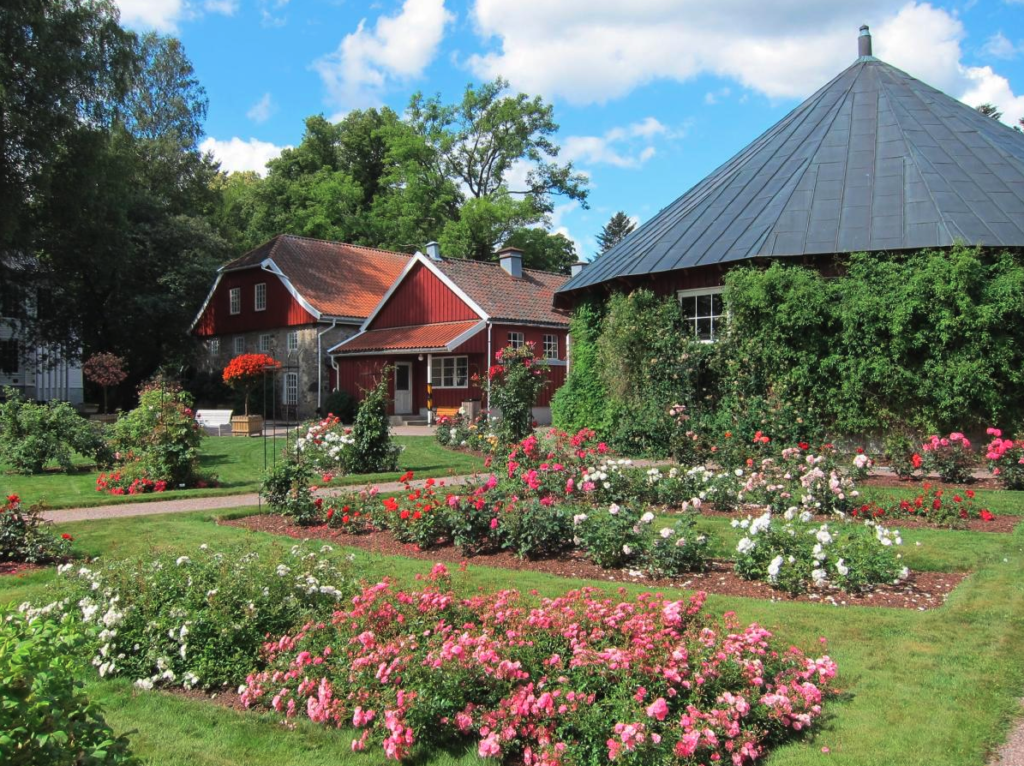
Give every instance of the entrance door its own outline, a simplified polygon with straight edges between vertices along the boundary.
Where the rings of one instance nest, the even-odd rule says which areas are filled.
[[[395,367],[395,414],[411,414],[413,410],[412,383],[412,365],[408,362],[396,362]]]

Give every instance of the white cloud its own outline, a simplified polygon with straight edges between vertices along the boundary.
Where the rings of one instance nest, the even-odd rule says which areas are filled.
[[[651,142],[658,136],[671,136],[672,132],[663,124],[654,117],[649,117],[626,126],[613,128],[601,136],[569,136],[563,140],[559,158],[585,164],[606,164],[622,168],[637,168],[655,156],[656,149]]]
[[[237,137],[233,137],[228,140],[219,140],[209,136],[200,145],[200,150],[204,152],[210,151],[216,160],[220,163],[222,171],[231,172],[254,170],[262,176],[266,174],[266,165],[268,161],[279,156],[283,149],[292,147],[288,146],[281,147],[269,142],[260,141],[254,138],[245,141]]]
[[[959,98],[978,91],[980,81],[1004,100],[997,103],[1010,118],[1016,102],[1008,83],[1004,91],[994,72],[978,71],[961,63],[962,23],[950,12],[916,0],[776,0],[719,0],[713,4],[688,0],[648,0],[642,4],[610,0],[475,0],[473,16],[478,34],[494,45],[491,51],[470,57],[469,65],[480,78],[507,77],[516,88],[577,104],[608,102],[656,79],[684,81],[705,73],[728,79],[773,98],[805,98],[856,59],[858,26],[866,20],[872,22],[876,55]]]
[[[271,93],[267,92],[246,112],[247,117],[258,124],[266,122],[277,110],[276,105],[273,103]]]
[[[1016,45],[1005,36],[1002,31],[998,31],[987,40],[982,48],[983,53],[992,57],[1009,60],[1018,56],[1021,52],[1021,46]]]
[[[179,22],[192,20],[200,17],[205,13],[213,13],[231,16],[238,10],[238,0],[204,0],[200,3],[187,0],[117,0],[122,24],[128,27],[155,31],[165,33],[176,32]]]
[[[731,93],[731,89],[728,87],[723,87],[714,91],[710,91],[705,94],[704,100],[705,104],[712,105],[716,104],[722,99],[727,98]]]
[[[203,7],[205,11],[229,16],[233,16],[237,11],[239,7],[238,0],[205,0]]]
[[[368,29],[366,19],[361,20],[356,30],[344,38],[336,51],[317,60],[313,66],[325,84],[330,102],[344,109],[378,105],[389,86],[418,77],[434,58],[444,34],[445,27],[454,17],[445,9],[444,0],[406,0],[397,15],[378,17],[372,31]]]

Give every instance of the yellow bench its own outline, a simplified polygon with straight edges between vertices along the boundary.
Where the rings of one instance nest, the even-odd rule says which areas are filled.
[[[436,410],[437,417],[447,416],[448,417],[454,417],[459,413],[460,407],[438,407]]]

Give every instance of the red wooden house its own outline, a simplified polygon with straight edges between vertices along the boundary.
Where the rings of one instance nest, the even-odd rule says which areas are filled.
[[[532,342],[536,356],[546,358],[550,366],[550,382],[534,406],[538,423],[550,422],[550,399],[566,378],[568,314],[552,307],[554,294],[568,278],[562,275],[522,268],[522,252],[511,247],[499,252],[499,263],[440,258],[434,245],[428,247],[431,257],[416,253],[361,327],[360,333],[330,349],[337,372],[337,386],[356,396],[376,383],[385,367],[390,367],[389,386],[394,416],[415,422],[428,416],[428,384],[432,391],[432,404],[437,413],[454,412],[466,402],[480,402],[486,408],[487,372],[499,350]]]

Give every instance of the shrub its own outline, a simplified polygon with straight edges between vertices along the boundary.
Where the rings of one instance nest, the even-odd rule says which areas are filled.
[[[332,414],[321,420],[307,425],[305,435],[295,440],[294,457],[305,462],[315,470],[331,474],[344,472],[346,466],[351,459],[347,454],[351,450],[354,440],[351,429],[344,427],[340,418]]]
[[[128,737],[117,736],[104,720],[101,709],[87,697],[77,676],[76,658],[85,639],[78,629],[67,623],[44,616],[29,617],[9,609],[0,608],[0,731],[0,762],[11,764],[62,766],[94,765],[127,766],[142,763],[131,755]]]
[[[894,549],[903,543],[898,532],[890,531],[873,522],[861,523],[856,522],[815,524],[811,522],[811,514],[806,511],[798,514],[795,509],[786,512],[781,522],[769,512],[755,519],[733,520],[733,526],[742,529],[744,534],[737,547],[736,572],[747,579],[765,581],[785,592],[798,593],[812,588],[836,588],[842,591],[853,592],[867,590],[876,584],[897,582],[910,574]]]
[[[353,444],[349,451],[350,459],[345,467],[348,473],[376,473],[392,471],[398,469],[398,457],[402,449],[393,442],[387,409],[388,397],[388,379],[389,371],[386,367],[382,372],[380,379],[374,388],[367,391],[359,409],[352,432]]]
[[[260,493],[273,512],[294,518],[297,524],[304,526],[315,525],[323,521],[323,499],[313,497],[312,487],[314,479],[314,471],[311,464],[303,460],[285,459],[274,465],[265,477],[261,485]]]
[[[709,541],[708,536],[697,532],[695,514],[686,514],[673,525],[660,528],[647,549],[645,567],[649,573],[655,576],[667,576],[672,577],[706,569],[709,563],[708,547]]]
[[[351,743],[354,751],[380,747],[387,759],[429,758],[434,750],[469,740],[481,757],[512,763],[555,764],[599,764],[611,760],[642,766],[675,762],[712,763],[758,758],[793,733],[806,730],[822,713],[822,704],[837,667],[828,656],[811,659],[795,648],[783,649],[764,628],[715,619],[703,612],[704,593],[676,602],[648,592],[626,602],[602,598],[595,590],[575,591],[531,604],[513,589],[461,599],[448,585],[447,570],[438,564],[424,590],[403,592],[387,581],[368,587],[331,620],[312,624],[297,632],[271,640],[264,646],[270,667],[249,677],[240,697],[246,706],[266,706],[289,718],[303,716],[333,729],[353,725],[363,732]]]
[[[102,352],[94,354],[84,361],[82,370],[84,377],[92,383],[101,386],[103,393],[103,413],[108,412],[108,389],[121,383],[126,379],[127,373],[124,368],[125,362],[123,358],[111,353]]]
[[[578,513],[574,518],[575,538],[589,559],[602,568],[622,568],[644,559],[648,537],[645,527],[654,520],[653,512],[642,514],[628,507],[623,507],[613,503],[606,508],[595,508],[586,513]]]
[[[423,551],[451,539],[451,531],[448,516],[443,509],[444,497],[438,492],[439,484],[433,479],[428,479],[422,489],[412,489],[409,483],[413,478],[413,472],[407,472],[399,480],[405,484],[405,491],[394,496],[383,499],[374,521],[377,528],[390,530],[399,542],[415,544]]]
[[[0,405],[0,459],[22,473],[40,473],[49,463],[55,463],[66,473],[74,470],[73,457],[76,452],[101,462],[106,462],[107,456],[100,425],[82,418],[69,403],[55,401],[43,404],[36,404],[24,400],[16,390],[7,387],[3,392],[3,401]]]
[[[924,482],[920,493],[913,500],[903,499],[886,507],[873,502],[865,504],[853,510],[852,515],[856,518],[879,519],[883,517],[908,517],[922,520],[932,525],[952,529],[965,528],[968,521],[978,519],[991,522],[996,517],[987,509],[978,507],[975,501],[975,491],[968,489],[961,494],[934,487],[930,482]]]
[[[39,506],[23,507],[18,496],[13,494],[6,497],[6,502],[0,509],[0,561],[39,564],[63,560],[70,555],[73,538],[68,533],[56,534],[49,523],[42,519]]]
[[[257,353],[239,355],[232,359],[224,369],[222,377],[225,384],[229,386],[244,397],[244,415],[249,416],[249,403],[251,394],[264,378],[268,371],[272,371],[280,368],[281,363],[267,354]]]
[[[536,499],[524,499],[508,504],[498,518],[497,532],[503,548],[511,550],[518,556],[524,558],[541,558],[553,556],[570,547],[573,539],[573,511],[571,506],[546,504]]]
[[[132,472],[133,478],[143,476],[152,482],[163,481],[171,488],[193,487],[202,479],[199,470],[199,449],[203,433],[196,420],[192,407],[193,398],[176,383],[163,380],[154,380],[140,388],[138,407],[120,417],[112,426],[110,442],[119,470]]]
[[[575,307],[570,323],[570,333],[572,340],[572,360],[565,382],[554,394],[551,404],[553,424],[559,429],[573,433],[586,429],[592,429],[603,434],[609,434],[608,391],[600,376],[597,343],[602,328],[603,308],[600,302],[586,299]]]
[[[324,402],[324,410],[327,414],[336,416],[342,423],[349,424],[353,423],[357,414],[359,404],[355,397],[343,390],[336,390],[329,393]]]
[[[971,449],[971,443],[963,434],[955,432],[946,437],[931,436],[922,444],[923,463],[926,470],[937,473],[944,482],[961,484],[973,481],[973,471],[977,461]]]
[[[1011,490],[1024,490],[1024,442],[1019,437],[1015,440],[1002,438],[1002,432],[995,428],[989,428],[986,433],[993,437],[986,449],[986,457],[992,474],[999,477],[1004,487]]]
[[[493,452],[498,446],[498,438],[491,430],[488,415],[481,415],[474,419],[470,419],[461,410],[453,416],[440,416],[436,422],[435,437],[439,444],[446,447],[467,449],[479,452]]]
[[[62,567],[56,601],[41,611],[60,611],[81,624],[87,633],[91,661],[101,677],[125,676],[145,690],[158,684],[209,689],[237,685],[252,668],[265,636],[293,630],[315,616],[328,612],[351,595],[353,583],[347,565],[326,546],[316,555],[297,545],[288,550],[275,547],[258,553],[240,548],[211,549],[204,544],[190,555],[167,554],[111,561],[92,567]]]
[[[886,435],[883,444],[883,450],[884,456],[890,467],[897,476],[902,479],[910,479],[921,467],[923,462],[918,452],[919,442],[914,439],[905,431],[898,430]]]
[[[128,462],[118,469],[109,473],[101,473],[96,480],[96,491],[118,496],[125,495],[134,495],[150,493],[158,493],[166,491],[168,486],[166,481],[161,479],[153,480],[148,477],[145,467],[139,462]],[[196,486],[200,486],[202,482],[198,482]]]
[[[547,377],[548,365],[545,359],[536,359],[533,342],[528,342],[519,348],[508,347],[498,351],[495,355],[499,363],[490,368],[488,402],[490,408],[499,408],[502,414],[495,430],[503,445],[512,445],[527,437],[534,427],[533,408],[539,394],[548,383]]]

